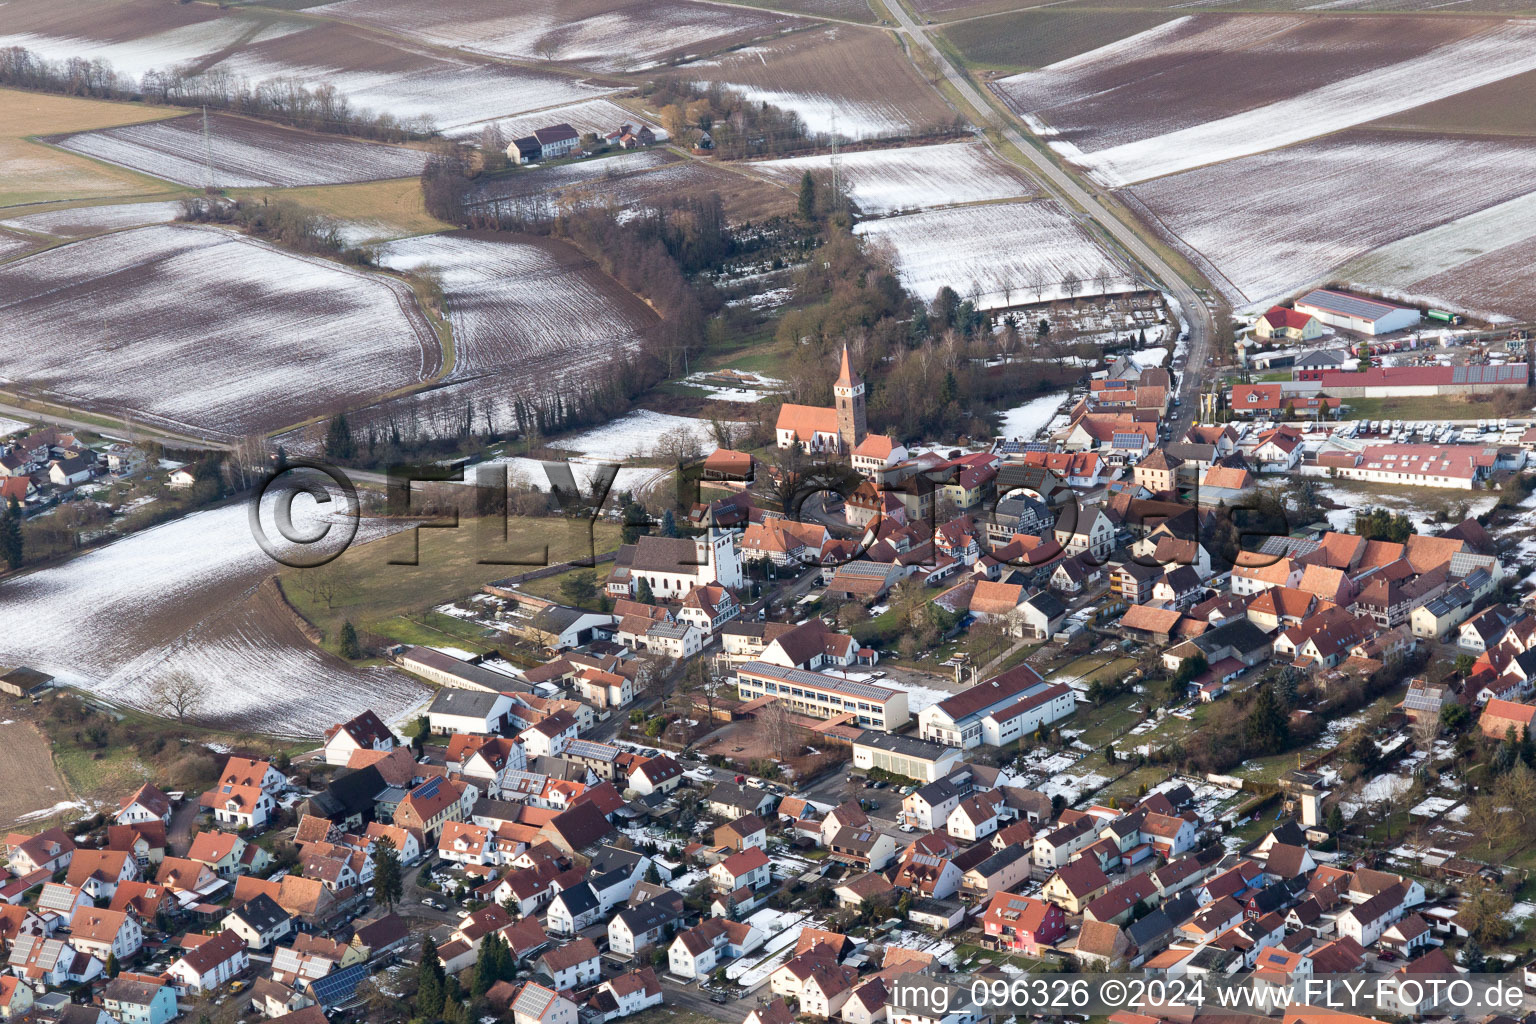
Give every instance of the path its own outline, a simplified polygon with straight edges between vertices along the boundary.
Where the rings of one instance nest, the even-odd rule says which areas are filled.
[[[1190,334],[1187,365],[1198,372],[1181,374],[1178,390],[1182,403],[1170,429],[1180,432],[1192,419],[1197,403],[1199,371],[1213,350],[1215,330],[1209,311],[1195,290],[1132,228],[1108,210],[1102,199],[1046,156],[1006,118],[995,116],[996,109],[961,70],[929,39],[925,28],[907,11],[901,0],[892,0],[886,5],[910,38],[923,49],[948,82],[972,108],[978,124],[992,124],[1019,153],[1049,193],[1086,212],[1108,234],[1157,278],[1181,306]]]

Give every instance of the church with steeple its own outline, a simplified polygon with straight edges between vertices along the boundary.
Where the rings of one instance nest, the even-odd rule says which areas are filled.
[[[781,407],[776,425],[777,445],[785,450],[798,444],[808,454],[848,456],[854,469],[873,477],[907,458],[907,450],[887,436],[867,433],[866,390],[862,377],[853,370],[846,343],[842,349],[838,378],[833,382],[834,407],[818,407],[786,403]]]

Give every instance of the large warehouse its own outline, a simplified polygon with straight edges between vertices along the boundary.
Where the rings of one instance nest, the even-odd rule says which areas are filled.
[[[1419,323],[1421,316],[1418,310],[1320,288],[1309,293],[1294,303],[1294,311],[1309,314],[1325,324],[1370,335],[1378,335],[1413,327]]]

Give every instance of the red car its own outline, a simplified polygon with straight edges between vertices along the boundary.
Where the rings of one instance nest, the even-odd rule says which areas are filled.
[[[1387,962],[1392,962],[1397,959],[1397,955],[1392,950],[1381,950],[1378,954],[1378,959]]]

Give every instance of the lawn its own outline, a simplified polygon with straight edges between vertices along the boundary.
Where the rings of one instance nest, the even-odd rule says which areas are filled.
[[[1458,420],[1496,418],[1501,415],[1495,402],[1475,402],[1461,396],[1441,395],[1382,398],[1369,398],[1361,397],[1344,399],[1346,418],[1354,419],[1446,420]]]
[[[344,620],[351,620],[356,628],[391,636],[390,628],[399,629],[409,637],[422,636],[424,630],[448,632],[448,625],[428,615],[435,607],[476,593],[483,584],[529,571],[544,561],[546,547],[550,565],[616,549],[620,530],[613,524],[554,518],[509,520],[507,544],[488,544],[481,525],[500,525],[464,519],[458,528],[408,531],[351,548],[331,564],[319,569],[285,569],[279,576],[285,593],[300,613],[332,639],[338,635]],[[329,584],[329,596],[304,576],[315,572],[320,582]],[[515,559],[531,564],[482,564],[485,559]],[[461,628],[472,638],[479,636],[470,626]],[[419,553],[413,553],[413,542],[419,535]],[[389,564],[414,559],[418,565]],[[435,642],[448,643],[440,635]]]
[[[1027,972],[1037,972],[1050,969],[1043,961],[1025,956],[990,949],[970,943],[956,943],[955,950],[957,962],[961,970],[978,971],[989,968],[996,969],[1005,963],[1014,965]]]
[[[1067,728],[1083,728],[1077,739],[1096,749],[1116,740],[1143,719],[1141,712],[1130,710],[1133,705],[1145,706],[1147,700],[1141,695],[1131,692],[1116,697],[1096,707],[1089,705],[1081,705]]]
[[[112,102],[0,89],[0,166],[6,169],[0,180],[0,207],[37,203],[112,197],[117,198],[178,194],[187,191],[165,182],[29,140],[28,136],[88,130],[160,119],[187,113],[174,108]]]

